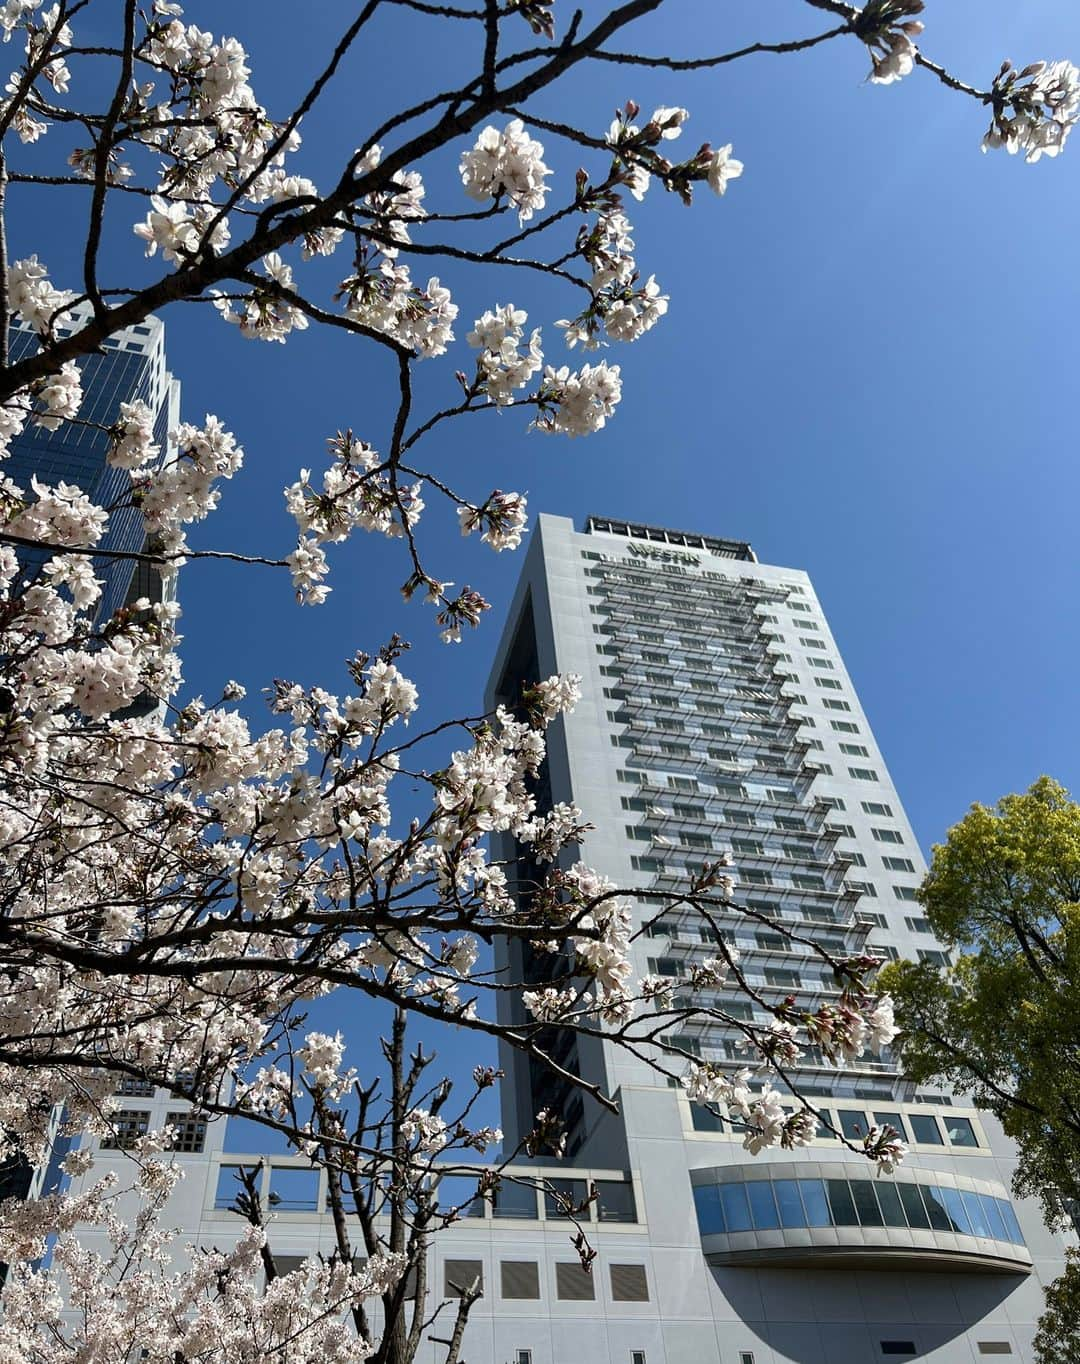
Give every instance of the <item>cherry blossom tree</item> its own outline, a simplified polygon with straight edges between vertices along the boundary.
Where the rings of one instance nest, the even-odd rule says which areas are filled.
[[[559,1071],[544,1042],[554,1024],[625,1047],[742,1126],[749,1151],[808,1142],[818,1119],[810,1102],[788,1113],[778,1091],[809,1044],[840,1066],[893,1039],[892,1005],[873,988],[873,957],[842,958],[770,920],[828,962],[841,988],[836,1003],[759,998],[719,925],[736,908],[724,863],[703,865],[679,892],[651,894],[650,919],[692,912],[715,931],[716,953],[681,982],[634,976],[630,895],[580,861],[586,814],[537,804],[547,727],[577,701],[576,678],[537,678],[497,714],[425,721],[396,637],[323,688],[274,683],[267,728],[256,731],[238,708],[243,688],[225,680],[215,703],[184,698],[173,602],[140,599],[103,619],[99,565],[113,557],[144,561],[169,582],[188,558],[244,558],[229,550],[190,549],[186,529],[209,516],[243,457],[218,419],[180,424],[161,449],[146,404],[131,401],[108,431],[110,464],[127,475],[122,495],[103,506],[77,485],[0,478],[0,966],[0,1124],[8,1152],[41,1161],[58,1106],[71,1134],[109,1133],[119,1078],[151,1079],[210,1115],[253,1118],[328,1170],[337,1251],[293,1274],[277,1275],[253,1178],[237,1191],[245,1235],[171,1276],[160,1212],[176,1177],[165,1133],[148,1135],[131,1155],[140,1217],[124,1226],[109,1181],[0,1209],[0,1258],[11,1266],[0,1327],[0,1358],[30,1362],[53,1357],[57,1342],[120,1362],[137,1342],[149,1360],[367,1359],[406,1364],[445,1305],[402,1289],[433,1234],[462,1211],[438,1202],[438,1175],[502,1140],[472,1115],[497,1073],[480,1067],[463,1099],[408,1039],[410,1020],[476,1031]],[[743,166],[730,143],[685,144],[687,109],[624,104],[608,127],[584,128],[537,114],[533,98],[591,63],[679,72],[846,41],[874,85],[923,76],[983,108],[985,148],[1054,158],[1080,115],[1080,72],[1066,61],[1002,67],[986,89],[964,83],[921,50],[921,0],[805,0],[819,31],[714,54],[652,55],[635,51],[635,25],[665,0],[632,0],[571,13],[549,0],[365,0],[292,109],[261,103],[241,40],[202,29],[169,0],[110,8],[85,0],[3,0],[0,23],[16,62],[0,106],[0,210],[78,194],[80,260],[54,275],[36,253],[11,259],[0,222],[0,454],[26,428],[83,424],[81,363],[115,333],[183,301],[209,303],[207,326],[232,325],[253,342],[279,342],[313,324],[368,341],[384,358],[399,395],[390,429],[330,434],[326,468],[300,471],[285,493],[297,544],[252,560],[283,570],[299,600],[317,609],[330,590],[327,548],[365,530],[401,541],[404,596],[425,598],[447,643],[479,623],[489,603],[427,562],[420,525],[426,499],[448,499],[462,528],[498,551],[517,549],[528,521],[522,494],[453,487],[437,460],[438,432],[449,419],[514,408],[537,438],[588,435],[616,416],[623,374],[606,355],[663,322],[669,298],[636,261],[628,203],[652,194],[736,193]],[[304,175],[303,120],[393,11],[435,33],[452,24],[475,36],[475,74],[359,133],[335,180],[319,186]],[[347,1067],[342,1038],[304,1029],[304,1010],[337,990],[375,1001],[388,1015],[381,1064],[362,1075]],[[520,307],[495,301],[469,325],[453,300],[462,273],[496,269],[550,280],[548,341]],[[688,1019],[719,1018],[744,1036],[748,1065],[737,1072],[687,1057],[674,1039]],[[495,938],[519,939],[551,962],[543,988],[495,977],[482,964]],[[522,1172],[513,1159],[560,1148],[559,1115],[542,1111],[518,1151],[503,1151],[478,1178],[481,1194]],[[103,258],[126,245],[152,263],[153,279],[136,289],[104,283]],[[447,149],[458,159],[460,194],[437,205],[425,193],[425,165]],[[422,412],[413,394],[416,367],[448,356],[444,405]],[[511,834],[539,871],[524,885],[486,849],[490,833]],[[145,525],[147,549],[128,553],[102,544],[112,517],[135,510]],[[708,998],[724,985],[757,998],[771,1024],[742,1021]],[[402,828],[390,801],[404,777],[426,791],[426,813]],[[873,1130],[858,1149],[887,1170],[904,1154],[894,1131]],[[564,186],[544,161],[548,140],[571,146],[585,166]],[[496,1022],[494,997],[519,992],[529,1023]],[[464,1292],[449,1331],[447,1364],[456,1361],[472,1295]],[[89,1221],[106,1227],[112,1255],[88,1253],[77,1230]],[[7,348],[10,327],[32,328],[37,346],[13,358]],[[597,1105],[615,1106],[609,1093],[563,1070]],[[85,1176],[89,1157],[77,1149],[66,1170]],[[577,368],[562,350],[594,353]]]

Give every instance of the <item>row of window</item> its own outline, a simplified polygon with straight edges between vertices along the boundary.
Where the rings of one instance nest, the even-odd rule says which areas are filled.
[[[870,898],[877,898],[877,887],[871,883],[855,880],[848,878],[845,883],[851,890],[862,896]],[[917,898],[916,888],[894,885],[892,889],[896,899],[906,902],[915,902]],[[881,926],[886,926],[884,920]],[[858,865],[865,865],[863,862]],[[865,917],[860,913],[860,917]]]
[[[850,1142],[861,1143],[870,1127],[891,1126],[905,1142],[912,1141],[921,1145],[943,1146],[946,1142],[953,1147],[976,1148],[980,1145],[972,1121],[960,1115],[907,1114],[892,1110],[873,1110],[871,1114],[855,1109],[841,1109],[834,1112],[824,1108],[818,1110],[820,1117],[816,1134],[817,1140],[837,1140],[836,1127]],[[697,1131],[723,1132],[726,1128],[723,1120],[703,1104],[691,1104],[692,1127]],[[736,1124],[737,1131],[743,1130],[743,1125]]]
[[[204,1116],[189,1112],[173,1112],[166,1116],[166,1126],[169,1130],[172,1140],[170,1149],[178,1153],[198,1153],[204,1150],[208,1122]],[[139,1138],[147,1134],[151,1116],[149,1111],[125,1109],[119,1111],[112,1116],[112,1130],[100,1143],[102,1150],[132,1150]]]
[[[938,1184],[866,1179],[798,1179],[768,1179],[696,1186],[693,1195],[702,1236],[797,1228],[874,1227],[937,1231],[996,1240],[1021,1246],[1026,1243],[1009,1200]]]
[[[541,1297],[540,1266],[538,1261],[500,1260],[500,1295],[502,1299],[539,1301]],[[555,1295],[559,1301],[596,1301],[597,1275],[577,1261],[556,1261],[553,1266]],[[646,1267],[639,1263],[609,1263],[608,1280],[612,1302],[646,1302],[650,1300]],[[484,1293],[484,1262],[477,1259],[447,1259],[444,1263],[444,1297],[459,1298],[476,1286]]]
[[[462,1175],[441,1177],[438,1188],[438,1205],[444,1210],[456,1209],[462,1218],[485,1218],[488,1208],[495,1219],[540,1220],[541,1213],[546,1220],[566,1218],[566,1209],[584,1206],[591,1186],[598,1196],[576,1219],[585,1223],[593,1219],[606,1223],[637,1223],[636,1203],[632,1183],[622,1180],[547,1179],[541,1198],[538,1188],[505,1179],[488,1200],[477,1195],[477,1178]],[[270,1165],[268,1200],[277,1212],[319,1212],[319,1171],[301,1167]],[[231,1209],[241,1187],[237,1174],[244,1166],[221,1165],[214,1204],[218,1210]]]

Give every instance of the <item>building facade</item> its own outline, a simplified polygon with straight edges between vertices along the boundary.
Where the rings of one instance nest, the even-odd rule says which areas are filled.
[[[151,316],[142,323],[125,329],[103,341],[101,352],[79,361],[84,396],[76,421],[64,421],[55,432],[30,423],[12,443],[3,471],[26,490],[33,476],[52,486],[62,481],[77,485],[97,504],[108,509],[124,500],[130,486],[130,474],[107,463],[110,438],[105,429],[117,422],[121,402],[145,401],[154,415],[154,437],[162,463],[169,458],[169,432],[179,424],[180,385],[167,368],[164,323]],[[96,616],[103,621],[128,602],[139,597],[161,600],[161,578],[143,563],[101,556],[94,559],[94,571],[104,585]],[[142,516],[130,505],[113,512],[99,548],[110,551],[141,552],[146,546]],[[40,339],[30,325],[16,320],[9,331],[9,349],[12,363],[36,351]],[[24,572],[31,577],[47,556],[35,550],[19,550]],[[56,333],[62,337],[77,329],[87,317],[85,309],[73,311]]]
[[[1038,1205],[1011,1199],[1012,1148],[996,1125],[957,1096],[916,1089],[886,1055],[838,1072],[810,1051],[795,1078],[829,1120],[806,1148],[748,1156],[738,1133],[647,1066],[611,1046],[553,1034],[548,1040],[560,1062],[619,1097],[619,1117],[605,1114],[506,1050],[502,1127],[513,1144],[542,1107],[555,1107],[568,1123],[568,1159],[526,1168],[577,1197],[594,1181],[599,1197],[587,1220],[597,1259],[586,1276],[569,1241],[572,1228],[550,1197],[512,1183],[436,1239],[428,1276],[437,1297],[481,1277],[484,1293],[471,1312],[462,1356],[471,1364],[881,1364],[894,1359],[967,1364],[995,1355],[1029,1364],[1044,1284],[1061,1270],[1063,1241],[1044,1230]],[[638,925],[658,914],[649,892],[678,884],[698,862],[731,851],[740,913],[720,924],[761,1000],[829,995],[820,959],[776,930],[779,923],[840,953],[868,947],[881,957],[940,954],[913,897],[925,864],[807,574],[758,563],[748,544],[593,518],[581,533],[564,517],[539,517],[491,676],[488,703],[516,700],[520,684],[560,671],[583,676],[583,701],[551,730],[540,802],[575,801],[595,826],[581,851],[588,864],[635,892]],[[235,1166],[257,1160],[224,1150],[224,1133],[147,1087],[124,1098],[129,1132],[180,1124],[179,1158],[189,1167],[169,1215],[200,1245],[225,1245],[237,1236]],[[270,1242],[287,1266],[334,1245],[323,1179],[301,1157],[271,1157],[260,1176],[276,1211]],[[682,978],[689,964],[716,951],[697,920],[666,916],[635,945],[639,971]],[[830,1129],[854,1139],[884,1121],[901,1131],[910,1153],[897,1175],[880,1177]],[[710,1021],[679,1039],[687,1055],[741,1064],[734,1028]],[[733,993],[716,999],[732,1017],[752,1016],[755,1003]],[[504,948],[497,965],[537,977],[537,966]],[[425,1334],[420,1360],[435,1364],[444,1354],[432,1331]],[[521,850],[504,841],[494,853],[512,861]],[[122,1153],[100,1152],[98,1172]]]

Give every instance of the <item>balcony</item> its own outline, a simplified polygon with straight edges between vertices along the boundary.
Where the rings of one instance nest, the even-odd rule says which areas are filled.
[[[821,1268],[838,1267],[955,1270],[974,1272],[1027,1274],[1033,1264],[1006,1190],[999,1184],[935,1170],[903,1168],[893,1176],[874,1179],[867,1164],[850,1161],[805,1161],[715,1167],[690,1171],[703,1249],[711,1265],[778,1265]]]

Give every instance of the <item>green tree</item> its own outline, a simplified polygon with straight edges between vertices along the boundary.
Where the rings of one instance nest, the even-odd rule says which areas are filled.
[[[931,867],[917,895],[937,936],[959,953],[951,967],[901,961],[884,967],[879,980],[895,998],[906,1073],[919,1082],[939,1081],[970,1094],[977,1106],[992,1113],[1018,1146],[1019,1161],[1013,1182],[1014,1194],[1039,1198],[1048,1226],[1061,1227],[1080,1204],[1080,806],[1054,780],[1042,776],[1025,794],[1005,796],[994,809],[977,803],[934,849]],[[1073,1264],[1051,1288],[1037,1343],[1041,1361],[1080,1360],[1080,1266]]]

